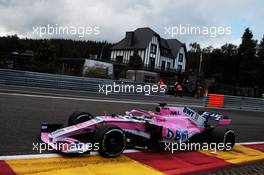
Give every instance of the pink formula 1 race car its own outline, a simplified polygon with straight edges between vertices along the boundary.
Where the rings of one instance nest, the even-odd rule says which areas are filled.
[[[235,143],[235,134],[233,130],[229,128],[231,121],[229,118],[221,115],[209,112],[197,112],[187,107],[169,107],[165,104],[161,104],[157,107],[155,112],[134,109],[125,113],[125,115],[100,116],[94,117],[86,112],[74,112],[70,117],[68,123],[69,126],[64,128],[59,124],[42,124],[41,133],[41,140],[53,149],[63,153],[84,153],[93,150],[99,151],[100,154],[107,157],[115,157],[120,155],[126,147],[141,148],[153,150],[156,150],[163,147],[166,143],[189,142],[223,143],[225,145],[229,144],[229,147],[233,147]]]

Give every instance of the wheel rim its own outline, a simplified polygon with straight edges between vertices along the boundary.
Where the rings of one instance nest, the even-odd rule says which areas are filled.
[[[82,114],[84,115],[80,115],[77,117],[76,118],[73,123],[76,124],[88,121],[88,119],[89,121],[91,117],[87,114]]]
[[[103,147],[103,149],[108,156],[116,156],[122,153],[125,147],[125,136],[123,132],[121,130],[117,129],[113,129],[105,133],[105,134],[102,145]]]
[[[229,143],[232,149],[233,145],[234,147],[235,141],[235,136],[234,131],[230,130],[226,132],[224,136],[224,143],[225,145]]]

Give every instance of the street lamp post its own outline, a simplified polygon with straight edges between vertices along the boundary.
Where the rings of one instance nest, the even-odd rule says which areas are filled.
[[[202,51],[200,54],[199,67],[199,73],[201,73],[201,69],[203,58]]]
[[[108,43],[105,43],[102,48],[100,53],[100,57],[99,57],[101,61],[102,57],[103,51],[105,47],[107,44]]]

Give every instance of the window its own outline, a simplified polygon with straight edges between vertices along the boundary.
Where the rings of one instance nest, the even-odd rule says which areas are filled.
[[[169,50],[164,48],[163,50],[162,48],[162,54],[167,55],[169,52]]]
[[[165,66],[166,62],[164,61],[163,60],[161,66],[161,70],[165,71],[163,70],[165,70]]]
[[[155,67],[155,58],[151,57],[150,60],[150,68],[154,69]]]
[[[181,71],[182,69],[182,65],[178,65],[178,70]]]
[[[157,49],[157,45],[153,44],[151,44],[150,54],[151,53],[156,54]]]
[[[167,69],[169,70],[171,66],[171,63],[169,62],[167,62]]]
[[[123,62],[123,56],[116,56],[116,62],[121,63]]]
[[[179,62],[183,62],[183,54],[181,52],[179,55],[179,59],[178,60]]]

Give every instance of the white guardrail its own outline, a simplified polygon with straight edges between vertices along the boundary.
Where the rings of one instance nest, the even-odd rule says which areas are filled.
[[[75,90],[95,92],[99,92],[99,85],[113,84],[114,82],[119,85],[124,84],[129,84],[131,85],[135,83],[123,81],[107,79],[92,78],[72,76],[53,74],[41,73],[25,71],[14,70],[8,69],[0,69],[0,84],[9,85],[23,86],[36,87],[49,88],[60,89]],[[264,99],[258,98],[251,98],[247,97],[235,96],[216,94],[210,94],[204,98],[203,102],[205,107],[233,108],[238,109],[244,109],[264,111]],[[142,85],[146,85],[147,84],[139,83]],[[155,93],[158,95],[159,93]]]
[[[58,89],[77,90],[82,91],[99,92],[100,88],[99,85],[113,85],[114,81],[116,85],[135,85],[133,82],[107,79],[93,78],[82,77],[63,75],[55,74],[39,73],[37,72],[23,71],[7,69],[0,69],[0,84],[8,85],[25,86],[33,87],[50,88]],[[136,83],[136,85],[147,85],[148,84],[140,83]],[[128,89],[126,92],[130,93],[129,92]],[[152,85],[154,84],[150,84],[148,85]],[[154,94],[158,94],[160,93],[156,93]]]

